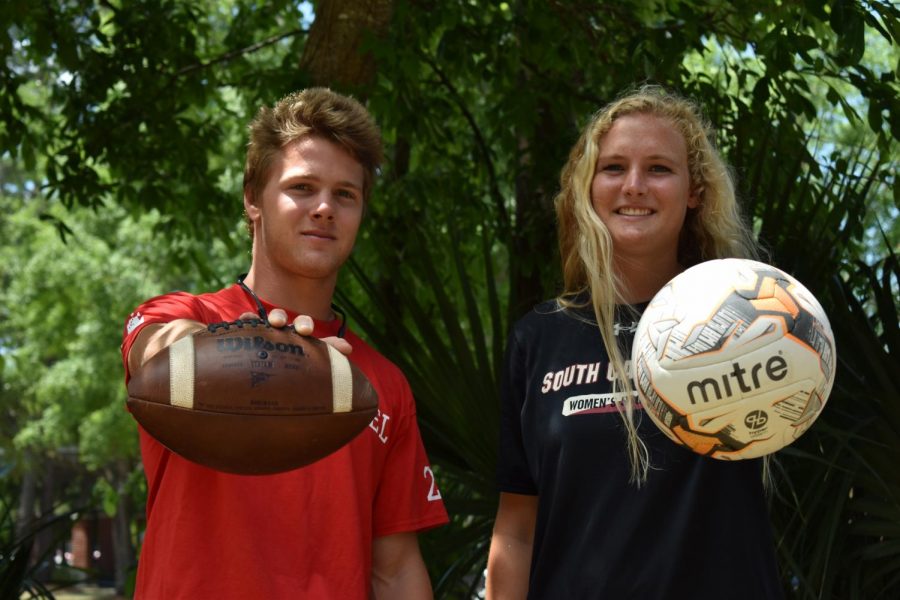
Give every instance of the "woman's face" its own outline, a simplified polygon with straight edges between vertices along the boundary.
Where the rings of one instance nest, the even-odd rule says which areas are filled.
[[[698,206],[698,198],[691,185],[686,143],[682,135],[669,120],[646,113],[637,113],[619,117],[600,141],[599,154],[591,187],[592,207],[612,235],[614,254],[620,258],[636,257],[656,259],[667,263],[677,258],[678,241],[687,210]]]

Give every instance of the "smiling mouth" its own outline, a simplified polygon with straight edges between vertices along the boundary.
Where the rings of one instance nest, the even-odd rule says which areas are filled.
[[[623,207],[616,210],[616,214],[619,214],[625,216],[647,216],[652,214],[653,212],[650,208],[627,207]]]

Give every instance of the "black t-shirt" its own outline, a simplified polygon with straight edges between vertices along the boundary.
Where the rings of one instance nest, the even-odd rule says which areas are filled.
[[[630,464],[626,452],[626,434],[610,388],[612,375],[606,351],[591,311],[560,310],[553,300],[540,305],[516,324],[510,336],[502,385],[502,408],[498,480],[500,491],[539,496],[528,597],[536,599],[701,599],[758,600],[782,597],[774,552],[774,544],[761,481],[760,460],[729,462],[703,457],[673,443],[644,415],[638,401],[635,413],[639,434],[649,450],[651,467],[646,484],[639,488],[629,482]],[[637,324],[628,314],[616,326],[617,334],[629,346]]]

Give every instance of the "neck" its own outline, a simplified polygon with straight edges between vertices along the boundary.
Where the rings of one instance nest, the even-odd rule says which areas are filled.
[[[321,279],[313,279],[274,272],[272,268],[265,268],[254,262],[243,282],[261,299],[277,307],[300,314],[310,316],[317,320],[328,321],[335,317],[331,307],[332,299],[336,283],[336,277]]]
[[[671,260],[661,263],[659,259],[648,257],[616,257],[614,265],[617,275],[622,285],[622,299],[629,304],[634,304],[648,301],[672,278],[682,271],[682,267],[673,256]]]

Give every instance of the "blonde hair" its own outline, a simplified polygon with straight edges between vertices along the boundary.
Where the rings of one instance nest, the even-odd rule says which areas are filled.
[[[353,98],[339,94],[327,88],[320,87],[307,89],[289,94],[271,107],[262,107],[249,126],[249,139],[243,181],[243,190],[251,203],[255,203],[266,185],[271,165],[278,153],[289,144],[310,135],[321,137],[337,144],[361,164],[364,173],[363,198],[368,199],[377,171],[383,160],[383,149],[380,131],[366,108]],[[251,221],[244,215],[252,238],[253,233]]]
[[[752,234],[742,217],[736,200],[732,175],[715,147],[714,132],[695,103],[657,86],[644,86],[619,98],[596,113],[587,125],[572,150],[560,176],[561,189],[555,199],[564,288],[557,300],[562,307],[586,306],[585,293],[589,295],[596,321],[614,371],[613,392],[625,392],[624,409],[620,409],[627,434],[627,449],[631,464],[631,480],[639,485],[645,481],[649,467],[648,451],[638,435],[634,417],[634,388],[625,364],[625,358],[614,334],[616,306],[624,303],[622,286],[613,269],[613,242],[608,230],[592,207],[591,186],[603,136],[608,132],[616,120],[626,115],[647,114],[666,119],[681,133],[686,143],[691,190],[698,196],[698,207],[688,210],[678,243],[678,262],[685,268],[707,260],[726,257],[757,258],[758,252]]]

